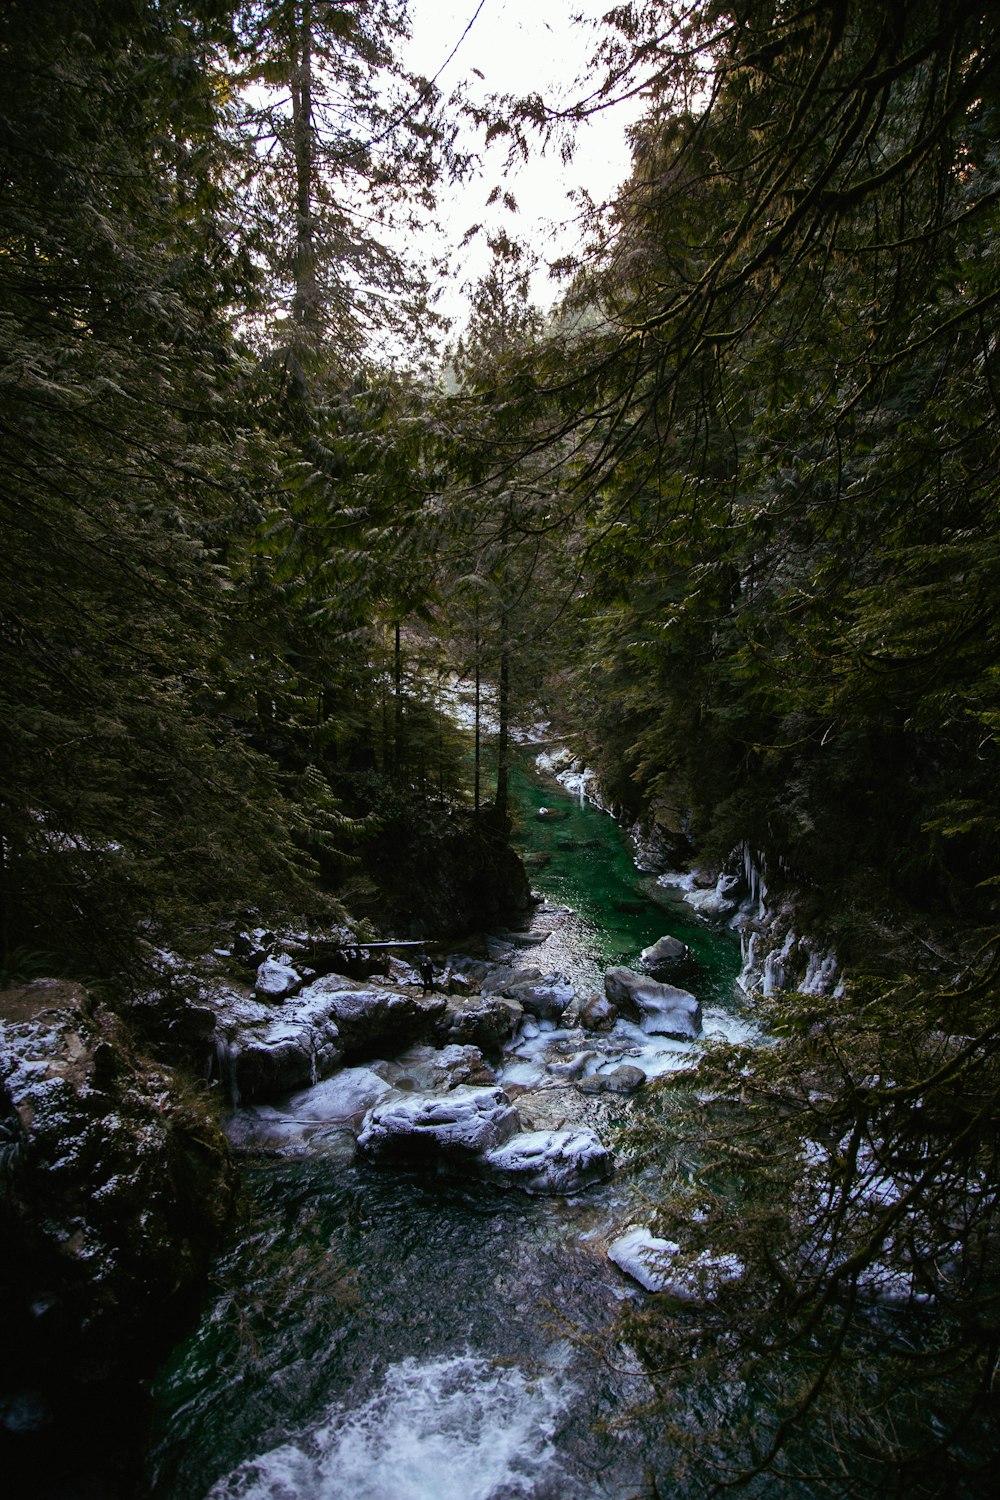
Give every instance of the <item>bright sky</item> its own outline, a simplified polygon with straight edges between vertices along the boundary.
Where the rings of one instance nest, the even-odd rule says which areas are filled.
[[[593,45],[593,31],[570,21],[575,12],[596,20],[607,8],[607,0],[482,0],[422,0],[409,0],[413,35],[406,61],[411,68],[433,79],[458,42],[458,50],[436,80],[445,97],[462,81],[477,100],[491,93],[538,94],[554,104],[575,98],[574,81],[585,68]],[[575,211],[566,193],[581,183],[597,202],[611,195],[630,170],[625,131],[638,112],[619,108],[606,111],[582,128],[573,161],[564,166],[555,147],[508,174],[501,185],[515,197],[520,212],[513,218],[498,205],[487,209],[485,200],[498,179],[506,153],[502,138],[484,161],[484,177],[451,192],[442,209],[452,243],[457,245],[466,229],[479,221],[493,228],[503,224],[510,235],[528,243],[544,262],[578,247],[579,237],[570,226]],[[486,269],[490,256],[482,236],[461,251],[457,282],[473,281]],[[558,296],[558,287],[542,270],[533,281],[533,296],[545,308]],[[455,285],[442,304],[443,310],[461,316],[462,300]]]

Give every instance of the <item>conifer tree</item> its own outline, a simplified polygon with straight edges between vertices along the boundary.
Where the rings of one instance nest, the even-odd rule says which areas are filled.
[[[123,5],[14,3],[0,15],[3,198],[0,216],[3,364],[2,409],[2,755],[3,936],[6,947],[48,948],[99,974],[119,968],[144,916],[178,932],[261,898],[262,891],[281,884],[293,904],[312,899],[289,862],[291,846],[268,769],[218,710],[220,645],[231,602],[224,560],[229,536],[243,524],[254,477],[237,392],[242,363],[227,326],[228,308],[254,297],[249,262],[227,244],[220,49],[227,41],[225,6],[134,1]]]

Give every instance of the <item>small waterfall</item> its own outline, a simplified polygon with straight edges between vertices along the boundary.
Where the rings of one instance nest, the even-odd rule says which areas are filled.
[[[215,1062],[219,1079],[225,1092],[227,1100],[231,1108],[235,1109],[239,1107],[240,1099],[238,1080],[237,1062],[240,1054],[238,1045],[223,1033],[215,1031]]]

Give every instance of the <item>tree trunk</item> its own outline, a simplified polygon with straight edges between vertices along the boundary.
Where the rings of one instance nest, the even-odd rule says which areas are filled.
[[[396,773],[401,771],[403,747],[402,698],[401,641],[400,623],[396,621],[394,629],[394,666],[393,670],[394,688],[394,717],[393,762]]]
[[[477,816],[480,810],[481,798],[481,682],[480,639],[477,627],[475,639],[475,698],[474,702],[475,730],[474,773],[474,808]]]
[[[314,145],[312,91],[312,0],[302,0],[299,23],[294,33],[291,84],[293,143],[295,170],[295,228],[293,321],[304,336],[303,343],[307,343],[318,333],[320,306],[316,269],[316,254],[313,218]]]
[[[498,821],[503,828],[508,820],[509,794],[509,701],[510,691],[509,672],[510,662],[506,636],[506,615],[501,617],[501,645],[499,675],[498,708],[499,723],[497,785],[495,807]]]

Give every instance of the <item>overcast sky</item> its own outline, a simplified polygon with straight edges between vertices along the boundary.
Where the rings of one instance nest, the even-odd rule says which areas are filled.
[[[406,60],[411,68],[432,79],[458,44],[458,49],[436,80],[446,97],[461,82],[479,99],[489,93],[540,94],[548,102],[564,102],[574,96],[573,83],[586,65],[593,43],[593,32],[569,21],[574,12],[597,18],[607,9],[606,0],[482,0],[422,0],[410,0],[413,38]],[[566,192],[581,182],[597,201],[609,196],[627,174],[630,162],[624,133],[636,111],[610,110],[582,128],[574,159],[565,167],[553,149],[506,176],[502,185],[516,198],[519,211],[515,218],[484,206],[487,195],[496,182],[505,152],[497,146],[484,164],[484,177],[458,191],[446,191],[443,207],[452,242],[456,244],[469,226],[481,220],[493,226],[505,221],[509,232],[533,247],[544,261],[569,252],[579,238],[569,226],[575,212]],[[472,244],[461,252],[461,264],[447,298],[447,310],[461,316],[457,282],[476,279],[490,259],[484,245]],[[533,296],[546,307],[558,294],[558,286],[542,274],[534,278]]]

